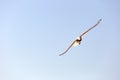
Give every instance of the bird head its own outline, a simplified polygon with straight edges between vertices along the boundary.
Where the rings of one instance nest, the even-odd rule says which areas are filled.
[[[82,38],[81,36],[76,38],[78,39],[76,40],[80,40],[81,42]]]

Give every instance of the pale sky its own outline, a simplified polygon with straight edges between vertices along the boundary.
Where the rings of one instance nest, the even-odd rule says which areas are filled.
[[[0,0],[0,80],[120,80],[120,42],[119,44],[120,38],[120,1],[118,0]],[[60,57],[61,56],[57,56],[64,51],[71,43],[73,41],[83,32],[87,29],[94,25],[99,19],[102,19],[101,23],[96,27],[85,35],[80,45],[72,48],[64,55]]]

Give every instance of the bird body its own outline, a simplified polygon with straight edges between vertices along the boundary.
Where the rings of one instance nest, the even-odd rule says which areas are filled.
[[[77,46],[80,45],[82,38],[83,37],[77,37],[77,38],[74,43],[73,46]]]

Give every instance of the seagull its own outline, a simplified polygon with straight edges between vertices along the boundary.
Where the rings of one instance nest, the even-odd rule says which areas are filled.
[[[78,37],[77,38],[76,40],[72,42],[72,44],[62,53],[58,55],[61,56],[65,54],[72,46],[76,46],[80,45],[80,44],[82,40],[83,35],[84,35],[89,31],[98,25],[102,20],[103,19],[99,19],[97,23],[93,26],[87,30]]]

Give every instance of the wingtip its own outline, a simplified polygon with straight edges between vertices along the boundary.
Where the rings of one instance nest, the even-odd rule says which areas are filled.
[[[61,56],[61,54],[58,55]]]
[[[65,54],[66,52],[62,53],[58,55],[61,56]]]
[[[62,56],[64,54],[59,54],[59,56]]]

